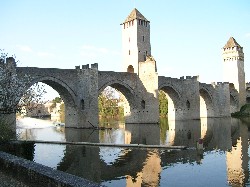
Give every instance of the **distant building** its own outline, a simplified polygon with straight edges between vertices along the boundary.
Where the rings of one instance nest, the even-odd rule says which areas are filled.
[[[24,107],[22,111],[22,115],[28,117],[34,117],[38,118],[45,117],[50,117],[49,106],[51,105],[47,104],[33,104],[33,105],[28,107]]]

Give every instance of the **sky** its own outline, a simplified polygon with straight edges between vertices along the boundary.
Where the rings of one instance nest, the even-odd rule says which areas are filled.
[[[0,0],[0,6],[1,15],[0,20],[1,25],[0,32],[0,49],[4,49],[10,56],[15,55],[19,62],[18,66],[48,68],[73,69],[78,65],[97,63],[100,71],[122,71],[122,38],[121,34],[122,28],[121,24],[131,12],[133,8],[137,8],[150,22],[151,36],[151,53],[157,63],[158,75],[176,78],[183,76],[199,76],[200,83],[223,82],[223,71],[222,48],[231,36],[242,46],[245,56],[245,67],[246,81],[250,83],[250,0],[142,0],[38,0]]]

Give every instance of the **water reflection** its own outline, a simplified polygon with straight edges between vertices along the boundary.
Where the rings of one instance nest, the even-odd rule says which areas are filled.
[[[67,128],[58,130],[55,126],[49,126],[45,128],[26,128],[20,129],[20,139],[31,139],[63,141],[88,142],[93,142],[125,144],[174,145],[184,145],[189,147],[190,149],[183,151],[171,151],[159,149],[114,148],[110,147],[100,147],[63,145],[57,145],[35,144],[33,160],[37,162],[109,186],[179,186],[204,186],[208,185],[215,186],[243,186],[249,184],[248,151],[248,141],[250,121],[249,119],[240,120],[231,118],[203,118],[199,120],[177,121],[169,121],[162,119],[160,125],[146,124],[126,124],[119,122],[105,124],[102,126],[115,127],[111,129],[102,130],[80,129]],[[198,139],[202,139],[204,144],[204,151],[199,151],[195,149]]]
[[[227,170],[228,180],[229,184],[236,185],[243,185],[248,181],[249,175],[248,160],[249,162],[248,151],[248,126],[246,126],[250,123],[246,123],[235,119],[231,119],[234,125],[233,127],[238,130],[235,131],[233,135],[233,144],[230,151],[229,149],[226,154],[227,166]]]

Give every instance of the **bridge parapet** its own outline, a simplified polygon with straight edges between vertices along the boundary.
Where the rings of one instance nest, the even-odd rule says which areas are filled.
[[[186,76],[186,79],[185,76],[180,77],[181,80],[194,80],[199,81],[199,76]]]

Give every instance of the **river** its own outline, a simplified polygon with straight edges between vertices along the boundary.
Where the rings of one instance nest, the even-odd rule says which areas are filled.
[[[161,119],[160,125],[152,124],[125,124],[122,122],[106,122],[99,125],[113,128],[111,129],[102,130],[65,128],[60,126],[55,126],[52,121],[29,118],[17,119],[17,135],[20,140],[37,140],[60,141],[89,142],[111,143],[122,144],[144,144],[148,145],[187,146],[188,150],[175,150],[139,148],[99,147],[76,145],[43,144],[37,143],[31,146],[30,156],[24,155],[23,157],[44,165],[97,182],[97,183],[108,186],[250,186],[249,179],[249,131],[250,119],[241,120],[232,118],[221,118],[181,121],[169,121],[166,119]],[[197,141],[203,142],[204,150],[196,150]]]

